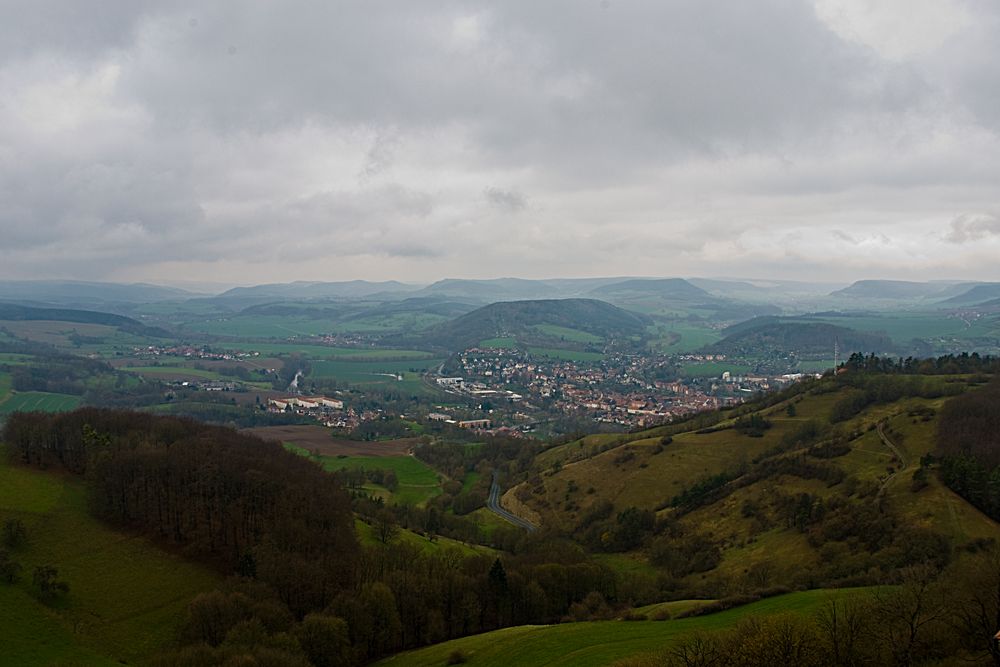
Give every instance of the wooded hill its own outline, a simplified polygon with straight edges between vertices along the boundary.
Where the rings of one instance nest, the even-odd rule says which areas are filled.
[[[794,354],[803,358],[817,357],[826,359],[832,356],[835,345],[847,353],[854,352],[885,354],[895,349],[893,342],[884,334],[863,332],[822,322],[796,321],[772,317],[759,317],[722,330],[725,338],[707,347],[706,352],[736,356],[758,356]]]
[[[478,345],[482,340],[500,337],[510,337],[542,344],[553,339],[559,342],[559,336],[547,334],[537,327],[548,325],[581,331],[601,338],[640,336],[651,321],[645,316],[627,311],[600,300],[573,298],[499,302],[482,307],[429,330],[422,337],[426,345],[458,350]]]

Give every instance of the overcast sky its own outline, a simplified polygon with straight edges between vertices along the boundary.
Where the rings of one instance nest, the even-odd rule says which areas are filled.
[[[0,277],[249,283],[291,280],[396,279],[418,282],[447,277],[646,275],[711,275],[840,280],[878,277],[1000,279],[1000,4],[993,0],[505,0],[491,3],[394,1],[171,2],[48,0],[0,0]]]

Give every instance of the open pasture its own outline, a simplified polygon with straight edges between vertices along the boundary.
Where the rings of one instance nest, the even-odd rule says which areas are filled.
[[[367,360],[415,360],[431,358],[431,354],[425,351],[384,348],[350,348],[327,346],[311,344],[279,343],[234,342],[217,345],[218,347],[233,350],[254,351],[269,355],[283,355],[298,354],[310,359],[344,359]]]
[[[27,543],[11,553],[27,572],[16,585],[0,585],[0,627],[4,628],[0,662],[12,665],[106,665],[142,663],[175,638],[176,627],[183,620],[185,605],[199,592],[213,588],[222,578],[206,568],[161,550],[146,539],[114,531],[87,514],[83,482],[75,478],[8,465],[0,447],[0,520],[19,518],[27,528]],[[53,605],[44,604],[34,595],[29,575],[34,566],[51,563],[71,588],[65,599]]]
[[[867,589],[821,590],[786,594],[710,615],[668,621],[600,621],[538,626],[519,626],[471,636],[400,654],[377,663],[383,666],[427,667],[445,665],[452,652],[459,651],[467,657],[468,664],[483,667],[505,667],[510,664],[527,667],[596,667],[610,665],[623,658],[637,654],[665,649],[673,642],[698,632],[708,632],[730,628],[744,618],[788,613],[801,614],[816,614],[828,601],[842,596],[863,595]]]
[[[38,411],[45,412],[60,412],[73,410],[80,405],[81,398],[77,396],[44,392],[19,392],[11,395],[0,404],[0,415],[21,411],[22,412]],[[2,396],[2,386],[0,386],[0,396]]]
[[[318,451],[321,455],[333,457],[341,456],[356,457],[393,457],[406,456],[411,448],[419,441],[415,438],[411,438],[383,441],[360,441],[332,437],[330,429],[317,425],[288,425],[286,426],[273,426],[244,429],[242,432],[268,440],[292,444],[309,452]]]
[[[604,353],[552,348],[530,347],[528,350],[532,356],[561,360],[584,362],[597,362],[604,359]]]
[[[727,371],[734,375],[745,375],[753,372],[753,369],[749,365],[722,361],[723,362],[714,362],[692,363],[681,366],[680,373],[683,377],[694,377],[698,378],[703,377],[721,377],[722,373]]]

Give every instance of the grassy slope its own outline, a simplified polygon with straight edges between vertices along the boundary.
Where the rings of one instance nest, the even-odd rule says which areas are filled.
[[[13,586],[0,584],[0,629],[3,649],[1,663],[22,665],[75,664],[90,665],[140,661],[171,640],[188,601],[199,592],[213,588],[219,579],[212,571],[163,551],[143,538],[127,536],[109,529],[86,514],[83,484],[78,480],[51,473],[12,467],[0,462],[0,520],[19,517],[27,527],[28,543],[14,552],[14,557],[25,567],[21,582]],[[31,570],[41,564],[53,564],[71,588],[65,600],[52,608],[35,599],[30,584]]]
[[[406,529],[401,529],[395,539],[399,541],[417,546],[423,552],[431,554],[449,550],[456,550],[464,556],[491,555],[496,555],[498,552],[488,547],[474,544],[469,544],[448,538],[439,536],[433,541],[421,535]],[[361,544],[376,545],[380,544],[372,527],[360,519],[355,519],[355,527]]]
[[[59,412],[72,410],[79,406],[81,398],[77,396],[44,392],[19,392],[11,395],[5,400],[0,403],[0,415],[7,414],[17,411],[30,411]],[[0,399],[2,399],[2,387],[0,387]]]
[[[382,486],[371,484],[364,487],[392,502],[418,505],[441,493],[441,476],[433,469],[413,456],[324,456],[314,457],[307,450],[286,442],[286,448],[315,460],[327,471],[334,471],[349,468],[355,468],[391,470],[396,473],[399,486],[395,493],[391,493]]]
[[[613,621],[574,623],[546,626],[521,626],[468,637],[397,655],[376,664],[415,667],[444,665],[452,652],[461,651],[468,656],[468,664],[478,667],[505,667],[510,664],[528,667],[583,667],[608,665],[621,658],[638,653],[660,649],[673,640],[698,631],[710,631],[730,627],[746,616],[782,613],[812,614],[834,596],[858,594],[856,590],[829,591],[816,590],[789,594],[764,600],[746,606],[707,616],[667,621]]]
[[[615,436],[593,436],[556,448],[539,457],[544,493],[533,495],[529,506],[540,513],[547,522],[567,528],[597,499],[610,499],[619,511],[631,505],[654,509],[698,479],[730,468],[776,445],[784,435],[808,420],[828,424],[830,411],[841,393],[805,395],[796,404],[796,416],[787,416],[785,402],[762,411],[773,425],[762,438],[750,438],[729,430],[703,434],[687,433],[679,435],[658,454],[653,454],[657,438],[639,439],[551,471],[553,462],[615,440]],[[850,442],[850,453],[827,461],[863,482],[883,484],[891,470],[899,472],[886,483],[886,508],[906,524],[928,528],[951,538],[953,544],[961,545],[977,538],[1000,538],[1000,526],[951,492],[930,475],[929,486],[916,494],[910,488],[912,473],[918,467],[920,457],[932,451],[937,417],[925,421],[908,413],[918,408],[940,409],[946,399],[907,399],[887,405],[872,406],[840,427],[846,432],[857,432],[861,435]],[[742,507],[747,500],[765,508],[777,493],[809,493],[824,498],[843,493],[843,486],[827,487],[824,482],[784,476],[761,481],[738,490],[719,501],[686,515],[682,522],[720,542],[724,551],[723,561],[715,571],[698,577],[739,579],[752,564],[777,559],[804,569],[818,562],[819,555],[801,532],[779,525],[760,532],[753,519],[743,516]],[[643,553],[608,556],[607,564],[620,571],[643,571]],[[886,421],[892,439],[902,452],[907,466],[900,471],[901,464],[879,438],[873,425]]]

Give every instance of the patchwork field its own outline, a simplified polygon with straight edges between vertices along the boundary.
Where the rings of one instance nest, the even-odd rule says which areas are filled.
[[[5,630],[0,662],[12,665],[108,665],[142,662],[172,639],[189,600],[200,591],[213,588],[221,578],[210,570],[165,552],[143,538],[115,532],[88,516],[83,486],[79,480],[55,474],[9,466],[0,447],[0,521],[16,517],[25,523],[28,542],[14,550],[12,555],[24,568],[20,582],[13,585],[0,584],[0,626]],[[65,599],[50,606],[39,601],[32,588],[30,574],[35,565],[52,564],[71,588]]]

